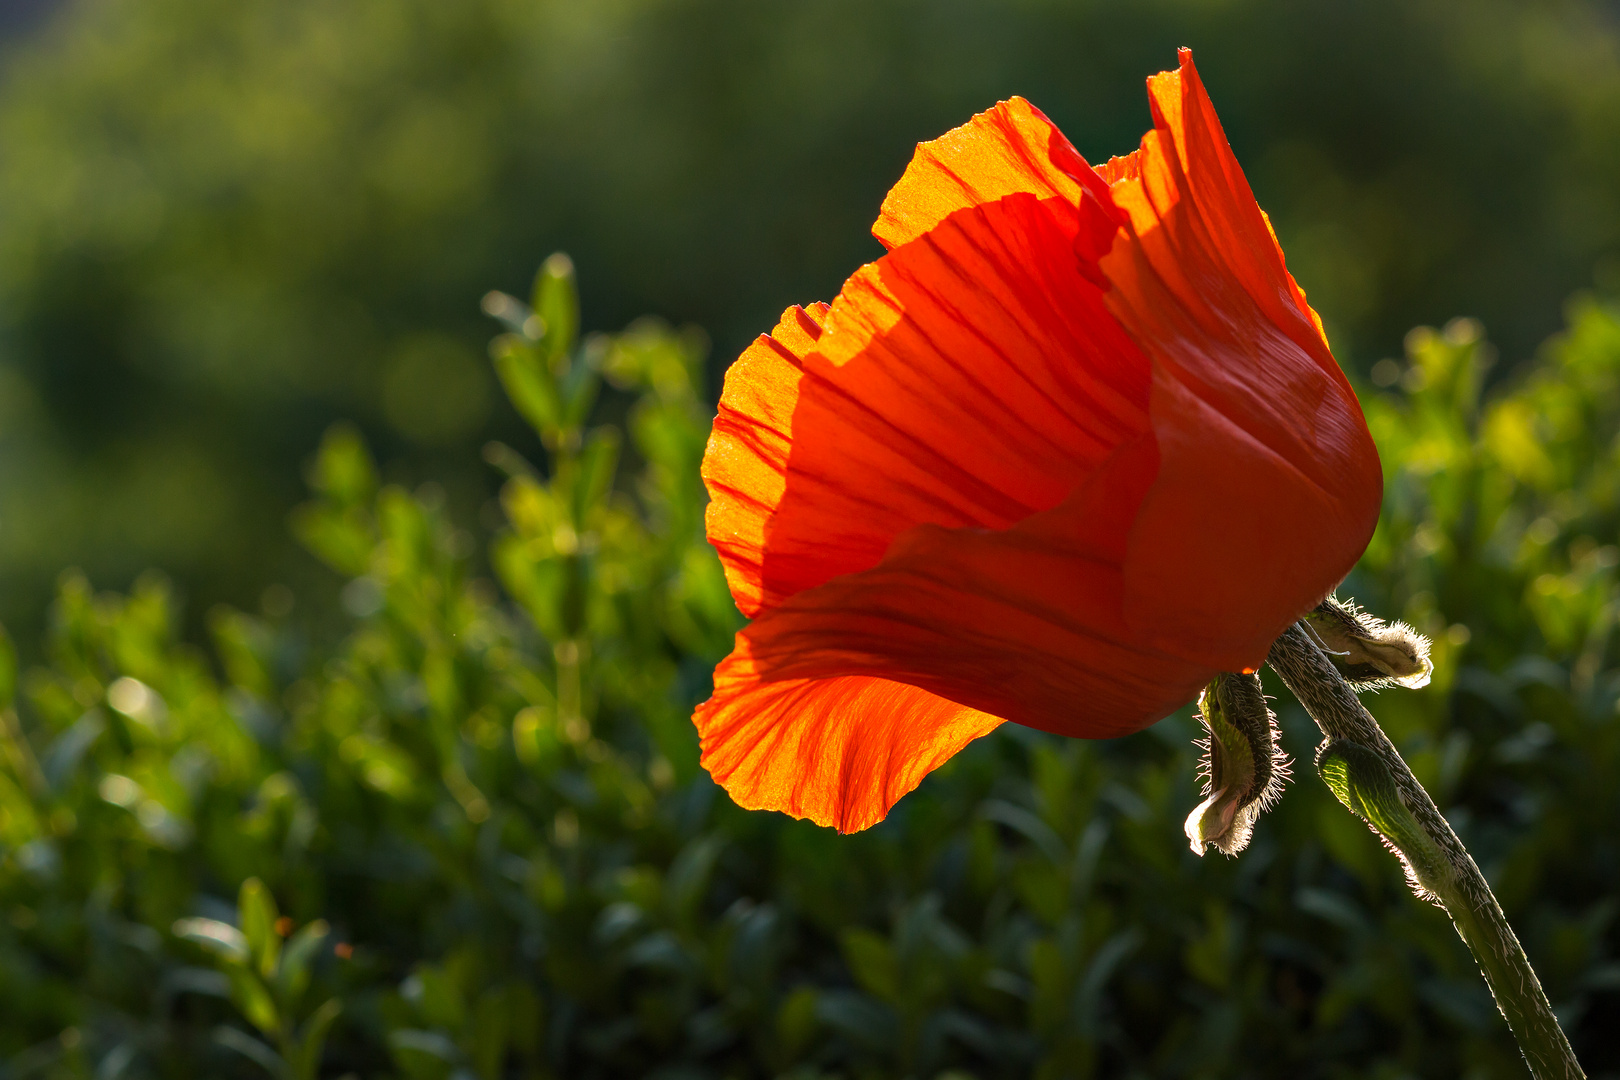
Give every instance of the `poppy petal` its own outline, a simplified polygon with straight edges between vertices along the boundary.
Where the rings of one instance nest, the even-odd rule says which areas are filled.
[[[1132,514],[1158,472],[1156,440],[1146,433],[1118,449],[1071,498],[1004,531],[920,526],[899,538],[878,566],[800,593],[745,628],[712,698],[695,716],[713,775],[742,805],[776,809],[864,828],[949,755],[943,752],[983,733],[984,718],[1006,719],[1064,735],[1094,738],[1121,736],[1153,723],[1191,698],[1213,671],[1135,643],[1123,620],[1123,562]],[[839,753],[799,750],[832,739]],[[929,751],[918,758],[908,749],[921,738]],[[858,769],[850,758],[857,749],[867,757]],[[886,688],[853,693],[870,682]]]
[[[1096,167],[1095,171],[1104,182],[1110,186],[1122,180],[1138,178],[1140,172],[1139,151],[1133,151],[1128,155],[1112,157],[1106,164]]]
[[[881,821],[895,802],[968,743],[994,729],[1002,720],[902,683],[863,676],[762,681],[742,639],[737,650],[715,670],[715,693],[694,715],[702,739],[702,765],[738,804],[748,809],[775,809],[850,833]]]
[[[890,251],[919,238],[958,210],[990,203],[1012,194],[1030,194],[1040,198],[1056,198],[1077,206],[1085,190],[1106,199],[1106,182],[1097,177],[1074,147],[1039,109],[1017,96],[973,117],[970,121],[936,139],[919,144],[905,172],[886,197],[871,232]]]
[[[818,303],[806,308],[788,308],[771,334],[760,336],[730,367],[701,469],[711,498],[706,513],[706,536],[719,552],[733,597],[742,613],[752,618],[761,608],[762,590],[761,577],[767,526],[782,496],[793,439],[793,418],[804,359],[821,335],[829,305]]]
[[[957,212],[926,235],[853,275],[826,316],[824,333],[804,360],[791,426],[791,445],[784,482],[765,532],[759,575],[762,610],[829,579],[875,566],[896,537],[918,524],[1002,529],[1061,502],[1116,446],[1147,429],[1148,367],[1142,354],[1104,308],[1100,289],[1080,273],[1072,248],[1080,223],[1076,207],[1061,200],[1017,195]],[[727,377],[727,396],[742,401],[741,381],[753,377],[746,371]]]
[[[878,565],[800,593],[741,632],[762,678],[862,674],[897,679],[1023,725],[1076,737],[1101,738],[1126,734],[1158,720],[1191,697],[1213,671],[1141,643],[1125,623],[1123,563],[1134,512],[1160,471],[1156,439],[1146,434],[1122,446],[1069,498],[1004,530],[918,526],[899,537]]]
[[[1105,302],[1153,362],[1152,422],[1161,449],[1161,475],[1135,522],[1126,570],[1126,611],[1132,630],[1160,648],[1225,671],[1258,666],[1272,640],[1348,571],[1371,537],[1381,499],[1381,469],[1358,403],[1327,347],[1314,314],[1284,266],[1282,254],[1232,154],[1188,53],[1182,52],[1182,67],[1149,80],[1156,126],[1111,188],[1114,203],[1128,220],[1125,235],[1099,263],[1112,285]]]

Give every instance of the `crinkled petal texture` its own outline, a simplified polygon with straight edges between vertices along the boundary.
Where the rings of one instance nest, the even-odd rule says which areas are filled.
[[[1156,125],[1137,152],[1094,171],[1039,111],[1015,98],[920,149],[873,228],[890,253],[853,275],[833,304],[791,309],[730,368],[703,471],[712,496],[707,525],[740,608],[753,619],[715,675],[715,693],[696,713],[705,766],[742,806],[782,810],[851,832],[875,823],[932,769],[1004,720],[1076,737],[1108,737],[1140,730],[1191,698],[1215,671],[1259,666],[1271,641],[1345,575],[1371,536],[1381,496],[1381,471],[1359,407],[1238,168],[1187,52],[1179,69],[1149,81]]]

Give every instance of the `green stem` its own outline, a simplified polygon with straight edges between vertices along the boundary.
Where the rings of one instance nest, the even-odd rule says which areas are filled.
[[[1480,870],[1383,731],[1321,649],[1302,622],[1290,628],[1273,645],[1267,660],[1327,737],[1318,758],[1330,764],[1322,770],[1336,794],[1369,823],[1399,855],[1419,896],[1436,901],[1447,913],[1478,964],[1536,1080],[1584,1080],[1585,1076],[1522,948]],[[1380,797],[1383,788],[1389,789],[1389,799]]]

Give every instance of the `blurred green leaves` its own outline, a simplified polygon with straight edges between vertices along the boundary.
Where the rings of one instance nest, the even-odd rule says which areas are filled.
[[[330,1028],[342,1011],[341,1001],[332,997],[314,1009],[301,1024],[295,1023],[317,954],[330,932],[327,923],[319,919],[295,931],[283,950],[281,937],[289,932],[291,920],[280,916],[273,898],[260,880],[251,877],[240,887],[235,925],[211,918],[194,917],[177,920],[172,928],[175,937],[196,944],[206,951],[226,978],[230,1002],[273,1045],[267,1045],[234,1027],[221,1025],[213,1033],[214,1041],[287,1080],[314,1080],[319,1074],[322,1049]],[[194,988],[207,985],[206,980],[190,979]]]
[[[369,509],[377,487],[376,470],[357,430],[348,425],[337,425],[327,431],[311,471],[310,486],[322,499],[297,507],[292,517],[293,531],[308,549],[340,573],[355,577],[363,573],[375,545],[375,533]]]

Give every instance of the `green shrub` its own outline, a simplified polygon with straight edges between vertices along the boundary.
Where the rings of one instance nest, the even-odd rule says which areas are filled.
[[[700,398],[703,339],[650,321],[581,342],[570,265],[550,259],[528,304],[493,293],[484,306],[507,327],[491,348],[499,380],[544,447],[544,468],[496,444],[504,523],[484,540],[448,516],[438,489],[382,486],[359,436],[339,426],[322,443],[294,532],[344,579],[347,636],[327,647],[283,617],[215,610],[210,652],[179,640],[169,585],[153,574],[116,596],[67,574],[52,612],[46,664],[18,677],[9,644],[0,653],[0,1045],[8,1077],[42,1076],[789,1077],[1517,1077],[1523,1067],[1471,961],[1443,915],[1406,895],[1394,862],[1313,778],[1297,779],[1240,859],[1192,856],[1180,828],[1196,797],[1191,723],[1184,714],[1112,744],[1065,741],[1010,726],[970,747],[869,832],[850,837],[731,805],[699,769],[689,714],[739,621],[702,528],[701,458],[711,411]],[[1611,1039],[1620,988],[1615,942],[1620,678],[1613,638],[1620,485],[1620,313],[1586,301],[1532,371],[1483,408],[1477,402],[1487,348],[1471,323],[1412,333],[1408,363],[1379,369],[1399,389],[1365,395],[1389,474],[1386,519],[1350,587],[1382,614],[1407,618],[1436,637],[1436,686],[1372,702],[1493,880],[1594,1076],[1620,1068]],[[1287,749],[1305,758],[1318,737],[1297,708],[1281,707]]]

